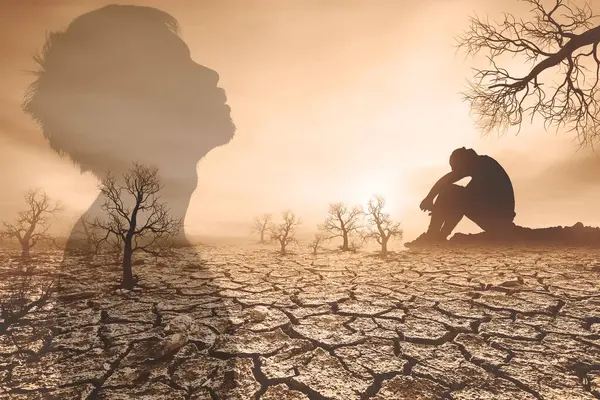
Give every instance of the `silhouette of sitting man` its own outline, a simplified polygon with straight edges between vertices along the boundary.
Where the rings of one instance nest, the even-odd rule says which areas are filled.
[[[427,231],[412,243],[429,243],[443,241],[450,235],[464,215],[485,231],[497,234],[505,232],[512,227],[515,214],[515,204],[513,188],[509,177],[503,167],[494,159],[486,155],[478,155],[474,150],[463,147],[453,151],[449,160],[452,171],[445,175],[437,181],[420,205],[421,210],[430,212],[431,220]],[[465,186],[454,184],[465,177],[471,177],[471,181]]]

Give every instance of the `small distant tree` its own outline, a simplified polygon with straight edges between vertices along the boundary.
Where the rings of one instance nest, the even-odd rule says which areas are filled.
[[[132,168],[123,175],[123,184],[118,183],[115,177],[110,173],[101,181],[99,188],[105,200],[101,208],[105,214],[105,218],[96,217],[90,226],[104,233],[97,243],[97,247],[107,244],[114,248],[122,246],[122,268],[123,272],[122,287],[132,289],[135,284],[132,271],[132,257],[136,250],[155,255],[159,255],[172,246],[172,240],[180,233],[183,223],[182,219],[175,219],[170,216],[170,212],[165,203],[160,202],[160,193],[162,186],[159,180],[157,168],[134,163]]]
[[[374,196],[368,203],[367,210],[365,213],[368,222],[367,227],[366,238],[375,240],[379,244],[381,245],[381,253],[384,257],[388,252],[388,243],[391,238],[395,237],[402,238],[403,232],[399,223],[394,223],[389,214],[384,212],[385,200],[382,196]]]
[[[350,245],[351,235],[354,233],[359,233],[362,227],[361,222],[363,211],[360,206],[349,207],[342,202],[329,204],[329,208],[328,215],[324,223],[319,225],[319,229],[324,235],[327,241],[338,237],[342,239],[342,244],[340,248],[343,251],[351,251]]]
[[[355,253],[360,249],[361,249],[368,239],[365,232],[361,230],[361,231],[356,234],[351,236],[349,246],[349,251],[353,253]]]
[[[318,250],[323,249],[322,244],[325,242],[326,238],[325,234],[321,232],[315,234],[313,239],[309,244],[308,246],[310,250],[312,250],[312,255],[317,255],[318,251]]]
[[[272,241],[277,241],[280,245],[280,253],[285,256],[287,247],[290,243],[297,243],[295,236],[297,227],[301,222],[293,212],[287,210],[282,213],[283,222],[279,224],[275,224],[271,225],[270,230],[271,235],[270,236]]]
[[[272,214],[267,213],[262,215],[254,217],[252,229],[251,231],[258,234],[260,237],[260,243],[263,244],[266,242],[265,237],[269,230],[272,219]]]
[[[44,241],[49,242],[54,242],[54,240],[48,233],[51,221],[62,208],[60,203],[51,201],[45,192],[39,189],[30,189],[25,193],[26,210],[19,212],[15,222],[3,222],[3,229],[0,235],[4,238],[17,239],[21,246],[22,251],[20,255],[24,258],[28,258],[30,254],[30,250],[37,244]]]

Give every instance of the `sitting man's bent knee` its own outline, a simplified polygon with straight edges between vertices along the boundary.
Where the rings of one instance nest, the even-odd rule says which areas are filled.
[[[458,185],[452,184],[440,192],[436,201],[434,205],[435,205],[434,210],[439,211],[463,211],[465,208],[465,204],[467,200],[467,192],[465,187]]]

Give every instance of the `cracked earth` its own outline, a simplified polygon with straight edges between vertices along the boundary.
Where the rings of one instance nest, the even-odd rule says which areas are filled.
[[[37,266],[32,285],[41,288],[59,269],[61,281],[49,302],[36,304],[18,318],[0,319],[0,398],[39,399],[357,399],[600,399],[600,250],[566,249],[425,250],[401,252],[384,259],[363,253],[277,256],[271,249],[204,247],[180,250],[175,260],[147,260],[133,268],[141,287],[133,292],[115,288],[120,272],[109,259],[70,258],[60,267],[60,253],[40,255],[30,263]],[[23,277],[13,275],[18,261],[2,254],[2,296]],[[41,293],[32,289],[29,302]]]

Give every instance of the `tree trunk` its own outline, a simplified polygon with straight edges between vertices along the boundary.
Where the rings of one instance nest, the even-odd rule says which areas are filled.
[[[22,250],[21,257],[24,258],[28,258],[30,254],[30,242],[28,238],[25,238],[25,239],[21,241]]]
[[[387,245],[388,239],[382,237],[382,242],[381,246],[382,246],[381,250],[381,254],[384,256],[387,255],[388,249],[387,250]]]
[[[286,246],[284,242],[280,242],[281,246],[281,250],[280,251],[282,255],[285,255],[286,253]]]
[[[263,244],[265,243],[264,238],[264,231],[261,231],[260,234],[260,243]]]
[[[349,251],[349,241],[348,234],[347,232],[343,232],[343,242],[341,250],[344,251]]]
[[[129,289],[129,290],[133,289],[134,283],[132,271],[132,246],[131,239],[125,240],[125,244],[124,249],[122,266],[123,268],[123,275],[122,284],[123,288]]]

